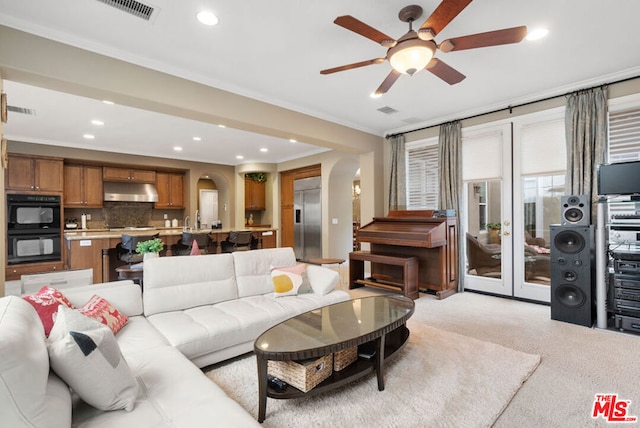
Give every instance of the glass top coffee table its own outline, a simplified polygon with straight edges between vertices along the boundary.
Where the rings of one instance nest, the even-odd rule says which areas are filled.
[[[298,315],[272,327],[257,338],[254,344],[254,350],[257,357],[259,396],[259,408],[258,421],[263,422],[265,418],[267,397],[279,399],[295,398],[317,394],[346,384],[375,371],[377,375],[378,390],[384,390],[383,366],[385,360],[396,354],[405,344],[410,334],[405,324],[414,311],[414,301],[403,296],[373,296],[343,302],[327,306]],[[276,361],[295,361],[321,357],[335,352],[365,344],[370,342],[375,343],[375,351],[370,358],[359,358],[343,370],[334,373],[328,378],[306,393],[288,385],[280,391],[269,386],[267,369],[269,360]]]

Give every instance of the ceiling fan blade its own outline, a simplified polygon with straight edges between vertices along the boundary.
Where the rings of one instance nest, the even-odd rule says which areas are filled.
[[[395,44],[395,39],[394,39],[357,19],[349,15],[337,17],[334,21],[334,23],[380,44],[386,43],[386,45]]]
[[[447,83],[451,85],[457,84],[466,78],[466,76],[462,74],[447,64],[437,58],[433,58],[425,68],[427,70]]]
[[[402,73],[399,72],[393,69],[374,93],[376,95],[381,95],[387,92],[396,81],[400,77]]]
[[[452,21],[472,0],[443,0],[440,4],[423,24],[419,31],[422,30],[423,34],[430,31],[433,38]],[[428,38],[420,37],[426,40]]]
[[[324,75],[356,68],[375,64],[379,64],[385,61],[385,58],[376,58],[359,62],[345,65],[323,70],[319,72]]]
[[[470,35],[445,40],[438,46],[441,51],[446,52],[485,47],[508,44],[520,42],[527,34],[527,26],[520,26],[511,28]]]

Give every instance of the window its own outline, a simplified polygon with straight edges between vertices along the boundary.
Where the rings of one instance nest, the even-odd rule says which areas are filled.
[[[438,138],[435,137],[430,139],[406,144],[406,161],[407,181],[406,185],[407,191],[407,209],[438,209],[439,195]]]
[[[610,111],[609,118],[609,135],[608,158],[609,163],[636,161],[640,161],[640,107],[637,102],[635,106],[626,106],[621,109]],[[640,208],[640,204],[634,202],[609,204],[609,214],[635,214]],[[614,200],[628,200],[628,197],[624,197],[614,198]]]
[[[609,118],[609,147],[608,158],[610,163],[632,161],[640,160],[640,107],[636,107],[610,113]]]

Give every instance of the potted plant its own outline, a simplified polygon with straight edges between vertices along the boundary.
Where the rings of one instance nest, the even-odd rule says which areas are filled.
[[[501,241],[500,236],[501,224],[499,223],[489,223],[486,225],[489,231],[489,243],[498,243],[498,245]]]
[[[164,246],[163,241],[159,238],[155,238],[147,241],[138,242],[136,246],[136,252],[143,255],[144,261],[148,258],[154,257],[158,257],[158,253],[163,250]]]

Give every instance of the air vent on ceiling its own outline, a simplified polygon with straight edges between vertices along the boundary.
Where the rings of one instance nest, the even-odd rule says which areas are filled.
[[[10,112],[18,113],[23,114],[35,116],[35,110],[27,108],[8,105],[7,107],[7,111]]]
[[[102,3],[116,8],[123,11],[148,21],[151,17],[154,11],[154,8],[134,0],[96,0]]]
[[[393,114],[399,112],[393,108],[387,106],[377,109],[377,110],[385,114]]]

